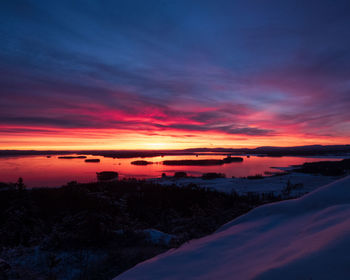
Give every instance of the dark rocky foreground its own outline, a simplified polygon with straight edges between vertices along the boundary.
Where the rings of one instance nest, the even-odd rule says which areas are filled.
[[[27,190],[21,180],[16,184],[0,184],[0,253],[1,265],[0,278],[7,279],[110,279],[140,262],[194,238],[198,238],[211,233],[223,224],[259,205],[281,199],[270,194],[259,196],[251,194],[243,196],[222,193],[189,185],[187,187],[163,186],[144,181],[130,180],[84,184],[70,183],[60,188]],[[150,228],[166,234],[166,239],[154,240],[150,234]]]

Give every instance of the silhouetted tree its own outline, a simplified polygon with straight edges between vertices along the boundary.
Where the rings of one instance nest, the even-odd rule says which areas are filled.
[[[21,178],[20,176],[16,184],[16,186],[17,190],[21,191],[25,190],[26,187],[25,186],[23,182],[22,176]]]

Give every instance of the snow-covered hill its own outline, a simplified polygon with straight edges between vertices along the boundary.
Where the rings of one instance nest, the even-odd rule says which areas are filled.
[[[119,280],[132,279],[150,279],[154,280],[163,279],[243,279],[293,280],[350,279],[350,176],[325,186],[301,198],[263,206],[259,207],[223,226],[215,233],[209,236],[189,242],[178,249],[172,250],[142,263],[115,278]]]

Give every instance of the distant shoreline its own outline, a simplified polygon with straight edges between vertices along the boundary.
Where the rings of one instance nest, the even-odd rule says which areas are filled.
[[[110,151],[102,150],[98,150],[56,151],[48,150],[44,151],[32,150],[0,150],[0,157],[17,156],[48,155],[69,155],[74,154],[83,155],[91,155],[116,158],[137,158],[177,155],[231,155],[235,156],[244,155],[269,156],[269,157],[290,156],[338,156],[342,155],[343,156],[350,155],[350,145],[312,145],[310,146],[282,147],[260,147],[251,149],[247,148],[234,149],[232,148],[201,148],[178,150],[108,150]]]

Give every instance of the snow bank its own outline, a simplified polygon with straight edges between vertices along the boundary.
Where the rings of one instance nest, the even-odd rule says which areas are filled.
[[[294,190],[290,193],[290,196],[300,196],[312,191],[321,186],[332,182],[338,179],[337,177],[298,173],[293,172],[282,176],[273,176],[255,180],[239,178],[220,178],[209,180],[205,180],[201,178],[192,177],[184,178],[171,178],[173,177],[151,179],[149,180],[164,185],[170,185],[185,186],[191,183],[193,183],[201,187],[214,189],[218,191],[229,193],[233,191],[241,195],[243,195],[249,192],[258,193],[267,193],[272,192],[276,195],[282,194],[288,183],[288,181],[293,184],[302,184],[302,189]]]
[[[225,225],[212,235],[190,242],[175,250],[171,250],[163,254],[142,263],[115,278],[119,280],[132,279],[150,279],[154,280],[163,279],[257,279],[262,280],[299,279],[312,280],[331,279],[350,279],[350,176],[318,189],[302,198],[267,205],[257,208]]]

